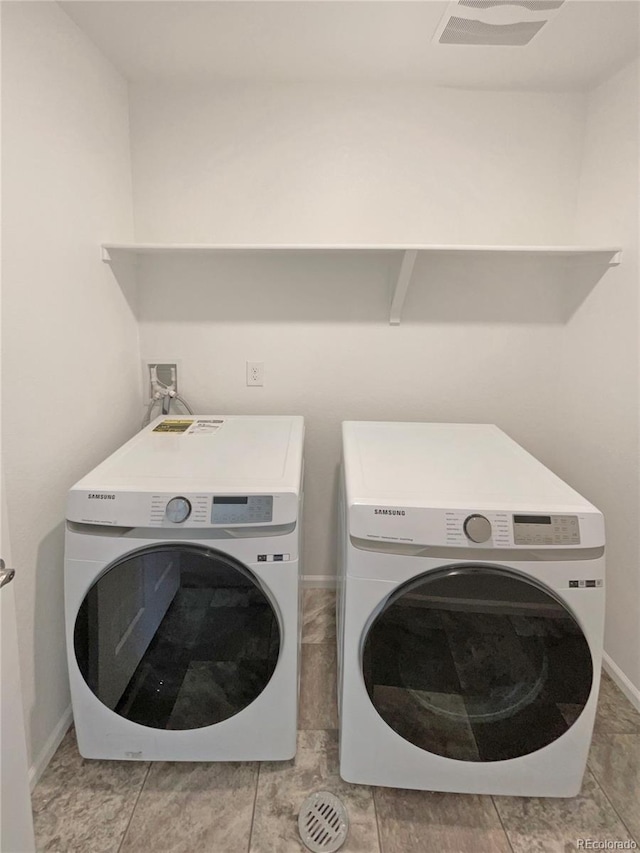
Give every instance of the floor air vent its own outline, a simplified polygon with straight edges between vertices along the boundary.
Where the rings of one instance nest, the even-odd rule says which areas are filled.
[[[306,847],[313,853],[333,853],[341,848],[348,834],[348,818],[345,807],[339,798],[329,792],[319,791],[309,796],[302,805],[298,818],[298,825],[301,838]]]
[[[450,45],[483,45],[522,46],[528,44],[564,3],[564,0],[460,0],[450,5],[434,37],[434,41]]]

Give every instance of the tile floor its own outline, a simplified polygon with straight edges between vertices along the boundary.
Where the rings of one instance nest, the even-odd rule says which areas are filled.
[[[581,794],[572,800],[496,797],[422,792],[348,785],[339,778],[336,726],[334,595],[327,590],[304,590],[304,621],[298,751],[294,761],[267,763],[152,763],[87,761],[78,756],[72,729],[66,736],[33,794],[37,850],[64,853],[265,853],[292,853],[305,850],[297,835],[297,812],[305,797],[316,789],[330,790],[342,798],[348,809],[351,829],[343,853],[564,853],[578,849],[578,838],[640,845],[640,716],[604,673],[593,745]]]

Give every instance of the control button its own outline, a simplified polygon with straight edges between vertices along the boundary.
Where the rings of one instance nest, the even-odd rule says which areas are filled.
[[[490,521],[482,515],[475,514],[468,517],[465,521],[463,527],[466,537],[475,543],[482,543],[487,541],[491,538],[492,530]]]
[[[182,523],[188,518],[191,512],[191,504],[185,497],[174,497],[167,503],[166,510],[166,516],[168,520],[174,523]]]

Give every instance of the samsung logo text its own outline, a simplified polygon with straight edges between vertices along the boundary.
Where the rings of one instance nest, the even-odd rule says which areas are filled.
[[[378,515],[399,516],[405,516],[406,514],[405,510],[387,509],[374,509],[374,514]]]
[[[104,500],[115,500],[116,496],[115,494],[109,494],[89,493],[88,496],[89,500],[93,499]]]

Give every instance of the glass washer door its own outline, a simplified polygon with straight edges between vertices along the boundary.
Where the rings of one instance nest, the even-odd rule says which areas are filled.
[[[397,589],[388,599],[367,630],[362,647],[362,673],[371,702],[385,722],[407,741],[429,752],[454,759],[478,762],[504,760],[526,755],[548,745],[567,731],[582,711],[590,695],[593,679],[593,666],[588,643],[578,623],[566,606],[540,584],[504,569],[468,565],[429,572]]]
[[[237,714],[255,700],[270,681],[277,664],[282,638],[278,615],[256,578],[241,562],[212,549],[183,543],[158,545],[139,550],[113,563],[92,585],[79,608],[74,629],[74,647],[77,663],[90,690],[110,709],[128,720],[156,729],[185,730],[213,725]]]

